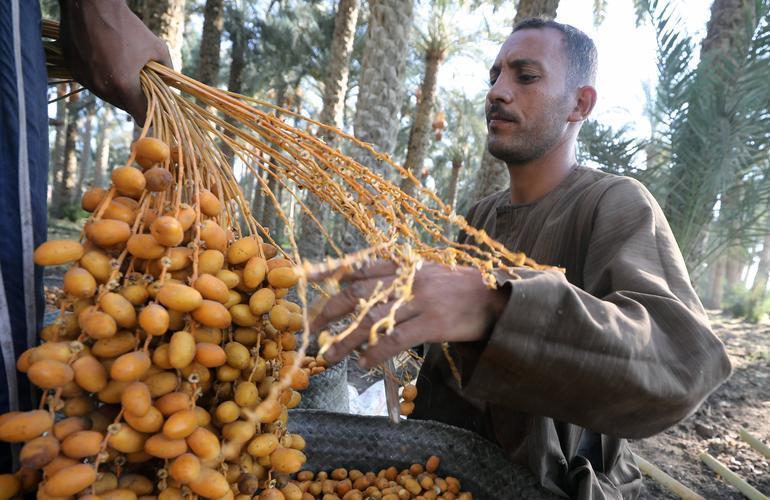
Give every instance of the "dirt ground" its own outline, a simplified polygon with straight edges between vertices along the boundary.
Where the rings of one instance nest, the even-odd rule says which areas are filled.
[[[724,342],[733,365],[733,373],[730,379],[713,393],[692,416],[665,432],[654,437],[632,443],[634,451],[707,499],[744,499],[739,491],[724,481],[699,460],[698,454],[706,451],[765,495],[770,495],[770,462],[740,439],[738,432],[741,428],[766,443],[770,443],[770,325],[754,325],[725,317],[714,311],[710,313],[714,331]],[[644,499],[673,499],[678,497],[664,490],[650,479],[645,477]]]

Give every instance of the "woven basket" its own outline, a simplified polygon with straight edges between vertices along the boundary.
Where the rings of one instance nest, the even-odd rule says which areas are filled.
[[[542,500],[558,498],[539,488],[533,476],[527,471],[510,463],[503,450],[496,445],[469,431],[433,421],[406,420],[397,425],[392,424],[384,417],[350,415],[314,410],[291,410],[288,425],[290,431],[299,433],[306,439],[307,469],[315,471],[323,470],[330,471],[338,467],[376,472],[381,469],[394,466],[401,470],[414,463],[424,463],[429,456],[436,455],[442,458],[437,472],[441,477],[452,476],[460,479],[463,489],[472,493],[475,500],[531,499]]]
[[[299,408],[306,409],[313,409],[326,410],[332,412],[345,413],[349,413],[349,400],[347,380],[347,369],[348,357],[341,362],[331,366],[321,373],[310,377],[310,383],[309,387],[301,392],[302,397]]]

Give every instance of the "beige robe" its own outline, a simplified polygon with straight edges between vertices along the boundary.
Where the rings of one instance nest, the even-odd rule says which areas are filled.
[[[546,489],[566,497],[585,499],[636,499],[642,478],[624,438],[641,438],[658,433],[689,415],[730,373],[730,364],[721,341],[712,333],[707,317],[691,285],[679,248],[657,202],[638,181],[579,166],[553,191],[532,205],[513,206],[508,190],[489,196],[472,207],[467,218],[472,227],[482,228],[511,250],[522,251],[539,263],[566,268],[566,272],[522,270],[518,281],[499,273],[498,279],[510,293],[509,303],[485,342],[454,344],[450,350],[463,376],[462,388],[454,381],[440,346],[430,346],[417,384],[419,393],[413,418],[437,420],[476,431],[503,446],[513,462],[528,466]],[[459,240],[471,242],[463,233]]]

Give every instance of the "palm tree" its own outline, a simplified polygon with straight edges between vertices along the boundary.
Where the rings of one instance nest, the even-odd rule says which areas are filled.
[[[659,79],[653,111],[654,129],[653,144],[658,153],[656,161],[650,162],[645,178],[661,203],[691,271],[697,277],[705,268],[702,263],[711,261],[738,241],[747,242],[762,234],[761,217],[770,202],[770,164],[767,153],[770,137],[770,52],[768,44],[770,37],[770,2],[742,0],[738,3],[716,0],[712,7],[712,16],[697,68],[690,67],[694,44],[681,30],[670,10],[653,5],[652,10],[659,43]],[[738,272],[726,268],[730,277]]]
[[[182,68],[182,56],[181,54],[183,42],[185,15],[185,6],[186,0],[153,0],[144,2],[143,20],[150,30],[166,42],[168,46],[172,62],[175,68]]]
[[[542,17],[552,19],[556,17],[556,13],[559,4],[559,0],[519,0],[516,9],[516,15],[514,19],[514,24],[515,24],[529,17]]]
[[[271,89],[270,94],[277,106],[300,109],[301,101],[297,92],[303,80],[309,77],[315,80],[320,80],[328,65],[329,43],[333,29],[334,17],[319,4],[297,5],[287,3],[279,5],[275,12],[269,11],[264,18],[255,20],[255,29],[259,34],[259,43],[256,48],[256,68],[249,68],[253,72],[247,80],[250,89],[244,89],[247,93],[252,89],[267,88]],[[283,232],[283,223],[273,202],[262,196],[255,197],[258,207],[252,213],[268,227],[275,238],[280,238]],[[269,176],[268,181],[270,189],[281,203],[284,189],[273,176]],[[261,192],[261,183],[255,186],[255,192]]]
[[[80,95],[76,93],[69,96],[66,110],[67,116],[63,152],[63,163],[55,175],[51,204],[49,208],[52,217],[59,218],[65,217],[69,210],[72,203],[77,182],[77,153],[76,148],[78,133],[77,123],[78,119]]]
[[[403,86],[413,13],[413,0],[372,0],[369,5],[370,13],[365,39],[361,73],[359,81],[359,91],[354,119],[354,133],[357,138],[373,145],[380,152],[387,154],[391,153],[395,144],[399,121],[399,114],[404,97]],[[362,159],[374,169],[382,173],[382,169],[369,159]]]
[[[94,96],[90,95],[88,98],[90,102],[84,106],[86,110],[86,114],[84,118],[84,124],[82,136],[82,147],[79,165],[79,168],[76,185],[73,197],[74,200],[79,200],[82,195],[84,183],[91,175],[91,170],[93,162],[92,153],[91,142],[93,130],[93,124],[97,109]]]
[[[51,177],[49,184],[53,186],[53,192],[56,192],[57,186],[57,177],[59,177],[63,163],[63,156],[65,144],[68,114],[67,113],[67,101],[64,97],[67,92],[67,84],[59,84],[57,87],[56,116],[55,121],[51,124],[55,125],[55,135],[53,147],[50,152],[49,163],[49,174]]]
[[[768,279],[770,272],[770,227],[768,227],[768,234],[764,237],[760,254],[756,273],[753,285],[750,292],[750,296],[747,311],[747,318],[754,321],[759,320],[759,306],[765,297],[768,283]],[[770,216],[767,221],[770,225]]]
[[[651,151],[648,147],[648,142],[628,137],[627,127],[616,130],[611,127],[601,124],[595,120],[586,120],[581,127],[578,138],[577,157],[579,163],[583,165],[592,163],[602,170],[615,174],[639,178],[643,176],[643,172],[638,164],[642,150],[650,155]]]
[[[231,59],[228,78],[228,89],[230,92],[241,93],[243,82],[243,72],[246,62],[246,50],[248,43],[248,34],[244,26],[245,19],[242,5],[230,5],[227,17],[227,29],[231,43]]]
[[[206,0],[204,11],[203,31],[201,36],[197,76],[198,80],[208,85],[216,85],[218,77],[220,62],[220,50],[221,38],[224,25],[224,4],[223,0]]]
[[[487,129],[482,110],[484,95],[470,97],[459,91],[442,91],[439,96],[446,119],[446,126],[431,148],[429,160],[432,165],[425,185],[434,185],[437,196],[458,213],[466,213],[472,197],[472,189],[482,152],[486,147]]]
[[[433,16],[427,35],[422,35],[422,42],[425,66],[424,75],[419,89],[417,106],[413,123],[410,132],[406,160],[403,168],[410,172],[419,172],[426,155],[431,125],[431,117],[433,110],[437,86],[438,71],[441,64],[447,56],[451,46],[458,46],[463,45],[452,40],[446,27],[445,10]],[[405,177],[401,182],[401,189],[406,193],[412,196],[415,186],[413,181]]]
[[[334,20],[334,30],[329,51],[329,60],[327,73],[324,80],[323,107],[320,114],[319,121],[341,128],[343,123],[344,100],[347,92],[351,58],[359,9],[359,0],[339,0]],[[334,134],[322,133],[324,140],[328,142],[333,140]]]
[[[328,72],[324,81],[323,106],[320,115],[319,121],[342,129],[345,98],[347,92],[350,69],[350,62],[358,17],[359,5],[358,0],[340,0],[335,14],[334,29],[330,50]],[[303,257],[317,260],[325,255],[323,234],[306,212],[302,212],[300,219],[300,237],[298,242],[300,253]],[[308,191],[304,203],[320,224],[324,225],[328,216],[328,209],[318,198]],[[322,138],[328,143],[333,143],[335,135],[321,131]]]
[[[111,141],[110,134],[112,127],[112,116],[113,118],[112,106],[108,105],[104,105],[102,111],[101,117],[99,120],[99,125],[96,143],[97,143],[95,158],[93,181],[93,185],[100,187],[104,185],[104,179],[108,165],[110,146]]]
[[[370,14],[364,45],[359,82],[359,91],[353,123],[355,136],[360,140],[373,145],[376,150],[385,154],[390,154],[394,148],[399,124],[399,115],[404,96],[403,87],[409,39],[413,15],[413,0],[370,0],[369,5]],[[363,242],[355,229],[349,224],[341,232],[340,246],[346,253],[362,246]],[[383,174],[383,169],[369,153],[357,151],[352,154],[360,162],[376,172]]]

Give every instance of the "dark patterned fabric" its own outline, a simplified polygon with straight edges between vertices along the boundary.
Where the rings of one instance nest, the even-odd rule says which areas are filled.
[[[430,346],[418,382],[415,418],[438,420],[477,432],[503,446],[513,462],[528,466],[546,489],[565,497],[584,499],[636,499],[642,479],[624,438],[641,438],[660,432],[690,414],[731,372],[723,344],[712,332],[706,315],[691,285],[680,251],[662,212],[650,193],[637,181],[578,166],[553,192],[531,205],[511,206],[509,191],[499,192],[477,203],[467,216],[472,226],[483,229],[511,250],[522,251],[540,263],[565,268],[567,272],[522,270],[517,281],[499,271],[497,280],[510,291],[510,301],[487,341],[471,344],[455,344],[450,351],[462,373],[462,388],[457,385],[439,346]],[[460,241],[471,242],[461,233]]]
[[[30,409],[33,403],[31,388],[25,376],[15,371],[16,358],[31,345],[35,344],[44,309],[42,278],[42,269],[33,265],[33,249],[45,241],[47,226],[46,201],[48,166],[47,79],[41,33],[40,2],[29,0],[2,0],[0,4],[0,216],[0,333],[0,371],[4,379],[0,384],[0,413]],[[0,472],[10,472],[17,456],[6,443],[0,443]]]

